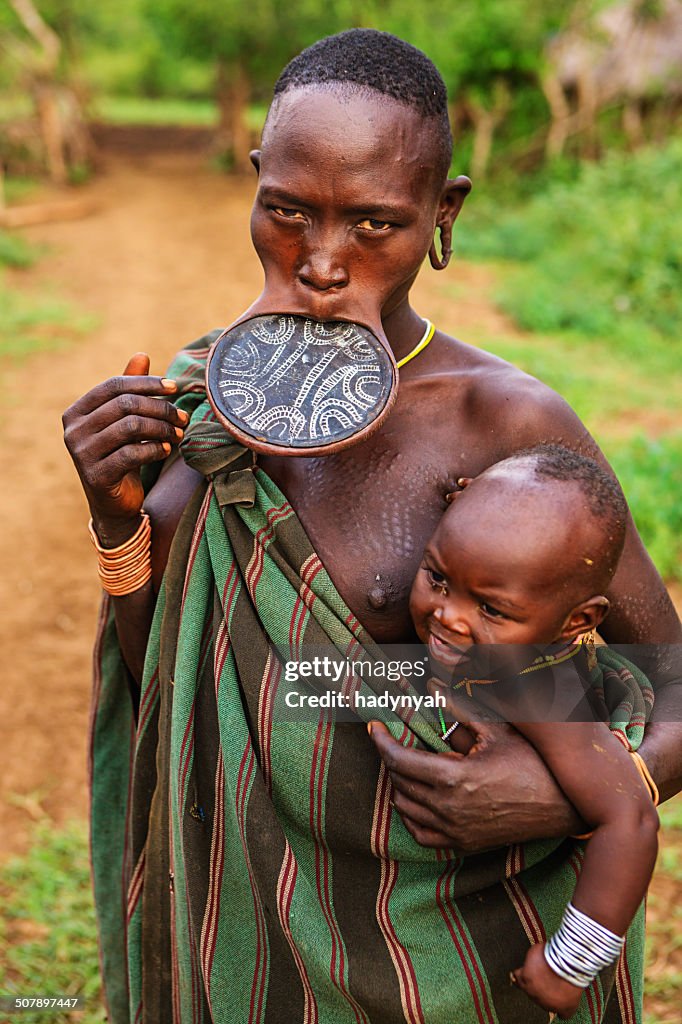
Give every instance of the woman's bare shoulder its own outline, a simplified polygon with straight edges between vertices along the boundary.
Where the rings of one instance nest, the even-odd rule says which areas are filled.
[[[510,451],[519,447],[550,441],[591,451],[595,450],[594,443],[579,418],[564,399],[549,386],[510,362],[485,350],[438,332],[436,338],[438,344],[422,365],[420,384],[429,389],[433,398],[457,395],[460,408],[464,407],[480,429],[493,422],[497,433],[506,433],[513,441]]]

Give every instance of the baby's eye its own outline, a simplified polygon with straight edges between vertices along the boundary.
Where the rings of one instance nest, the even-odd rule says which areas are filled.
[[[483,601],[479,605],[482,612],[490,618],[501,619],[508,618],[505,614],[487,602]]]
[[[303,220],[304,216],[301,211],[291,208],[287,208],[276,206],[272,207],[272,208],[276,214],[290,220]]]
[[[444,575],[435,570],[425,566],[427,577],[432,588],[442,590],[446,587],[446,579]]]
[[[390,222],[370,218],[366,218],[359,222],[357,226],[365,230],[378,232],[379,231],[385,231],[389,229],[393,226]]]

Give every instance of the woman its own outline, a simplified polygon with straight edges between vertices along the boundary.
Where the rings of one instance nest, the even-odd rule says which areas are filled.
[[[427,253],[437,270],[449,262],[453,224],[471,185],[466,178],[447,179],[451,150],[445,89],[436,69],[419,51],[387,34],[358,29],[322,41],[298,56],[281,74],[255,163],[259,178],[251,235],[266,274],[266,290],[320,322],[347,319],[378,324],[402,369],[396,405],[379,430],[359,444],[325,458],[283,458],[245,452],[224,432],[204,398],[203,371],[211,335],[184,350],[169,371],[177,383],[149,376],[146,356],[132,357],[125,374],[91,390],[65,414],[66,438],[90,504],[103,581],[113,595],[102,622],[93,724],[93,863],[111,1020],[274,1022],[521,1021],[546,1020],[507,980],[528,945],[556,927],[579,868],[580,847],[565,837],[585,830],[533,750],[511,728],[486,726],[486,747],[475,760],[456,761],[418,714],[389,731],[319,720],[295,723],[277,720],[278,643],[332,645],[337,651],[414,640],[407,599],[420,556],[456,483],[521,448],[552,440],[602,458],[583,426],[559,396],[511,366],[436,331],[433,336],[409,303],[409,290]],[[608,638],[628,643],[677,641],[680,625],[632,524],[611,593]],[[635,1020],[641,1000],[641,915],[616,973],[617,998],[608,999],[614,974],[595,983],[574,1020]],[[682,770],[678,727],[651,725],[640,751],[664,797],[675,791]],[[144,500],[140,467],[168,459]],[[128,919],[121,918],[121,869]],[[139,700],[137,738],[130,732]]]

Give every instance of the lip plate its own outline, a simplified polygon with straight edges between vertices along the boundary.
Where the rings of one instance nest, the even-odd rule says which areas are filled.
[[[369,334],[374,342],[373,347],[383,367],[382,393],[375,405],[368,410],[365,423],[355,430],[319,443],[312,442],[298,445],[283,444],[256,431],[240,417],[227,407],[219,395],[217,381],[220,377],[220,368],[215,369],[216,360],[224,358],[225,340],[233,330],[253,320],[273,316],[302,318],[315,324],[326,322],[317,321],[299,312],[278,311],[271,313],[259,309],[257,313],[253,308],[247,314],[240,317],[216,339],[209,353],[206,368],[206,389],[210,404],[217,418],[230,434],[247,447],[261,453],[288,456],[311,457],[335,453],[366,439],[380,427],[389,413],[397,396],[397,369],[391,347],[371,328],[360,322],[339,317],[332,323],[347,323],[360,329],[361,335]]]

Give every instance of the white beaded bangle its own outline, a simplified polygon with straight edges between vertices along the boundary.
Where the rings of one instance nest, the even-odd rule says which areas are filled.
[[[565,980],[581,988],[587,988],[600,971],[617,960],[623,947],[625,938],[616,935],[577,909],[569,902],[559,928],[545,946],[544,955],[548,964],[554,972]]]

